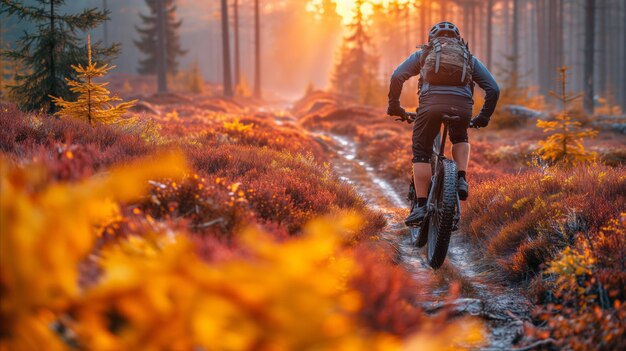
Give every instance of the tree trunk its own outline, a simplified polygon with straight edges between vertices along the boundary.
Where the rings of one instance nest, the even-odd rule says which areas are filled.
[[[474,52],[478,52],[478,44],[476,40],[476,7],[474,3],[470,3],[468,8],[469,14],[469,24],[470,36],[469,34],[470,49],[474,51]]]
[[[255,39],[255,73],[254,94],[256,98],[261,98],[261,56],[260,29],[260,13],[259,0],[254,0],[254,17]]]
[[[229,28],[228,7],[227,0],[221,0],[221,11],[222,33],[223,64],[223,88],[225,97],[232,97],[233,93],[231,73],[230,43]]]
[[[511,86],[514,90],[518,88],[519,71],[519,59],[520,55],[519,50],[519,11],[520,13],[519,4],[520,0],[513,0],[512,32],[512,36],[511,71]]]
[[[607,59],[607,51],[609,42],[607,41],[608,31],[608,14],[607,8],[608,4],[607,0],[601,0],[600,3],[599,13],[602,19],[598,24],[599,36],[598,40],[599,45],[598,52],[598,79],[597,94],[603,98],[607,98],[607,65],[606,67]]]
[[[620,99],[618,94],[615,77],[620,77],[621,72],[617,58],[619,58],[620,41],[619,43],[620,35],[624,36],[624,32],[619,32],[619,23],[616,19],[616,15],[619,16],[619,5],[614,1],[606,0],[606,19],[608,28],[606,49],[607,51],[607,57],[605,62],[607,69],[606,75],[607,97],[613,105],[619,104]]]
[[[510,21],[511,23],[510,12],[510,1],[512,0],[503,0],[503,12],[502,16],[504,17],[504,38],[505,36],[504,45],[504,52],[509,53],[511,49],[511,26]]]
[[[422,0],[425,2],[426,8],[426,15],[427,31],[430,30],[435,23],[433,23],[432,18],[432,1],[430,0]]]
[[[109,46],[108,27],[108,20],[105,20],[103,23],[103,38],[104,46],[107,47]],[[107,0],[103,0],[103,9],[106,13],[107,9],[108,11]]]
[[[534,0],[534,11],[533,22],[530,22],[534,25],[535,29],[533,33],[534,37],[534,64],[535,68],[533,71],[538,89],[539,93],[546,95],[544,80],[545,75],[544,70],[544,63],[542,59],[544,48],[544,35],[545,31],[544,24],[544,4],[545,0]]]
[[[463,4],[463,22],[462,35],[464,36],[466,41],[472,41],[471,34],[470,16],[470,12],[469,3],[465,2]]]
[[[447,0],[441,0],[440,3],[440,13],[441,21],[448,21],[447,16],[447,6],[448,8]]]
[[[167,60],[166,37],[166,28],[165,0],[157,0],[156,4],[157,8],[157,56],[156,54],[157,62],[156,64],[157,68],[157,77],[158,93],[165,93],[168,91],[167,82]]]
[[[428,34],[429,28],[427,27],[426,18],[426,6],[425,1],[428,1],[426,0],[422,0],[420,4],[420,19],[421,25],[422,31],[421,29],[422,35],[423,43],[427,43],[428,41]]]
[[[234,52],[235,56],[234,60],[235,70],[235,86],[237,87],[241,84],[240,69],[240,58],[239,23],[239,17],[238,0],[234,0],[234,44],[235,48]]]
[[[51,88],[50,95],[54,96],[58,96],[55,88],[56,86],[56,74],[55,70],[54,49],[54,44],[51,42],[49,63],[51,80],[50,85]],[[54,38],[55,26],[55,18],[54,5],[54,1],[50,1],[50,24],[51,34]],[[53,114],[56,109],[54,103],[50,102],[48,109],[48,113]]]
[[[626,33],[626,4],[622,3],[623,13],[622,19],[621,23],[622,23],[621,33],[622,41],[621,61],[622,65],[622,78],[620,84],[622,94],[622,111],[626,114],[626,35],[623,34]]]
[[[594,74],[593,70],[594,62],[594,50],[595,28],[595,11],[596,7],[595,0],[585,0],[585,37],[584,60],[583,74],[584,84],[584,100],[583,100],[585,112],[589,114],[593,114],[594,102],[594,84],[593,80]]]
[[[493,5],[494,0],[488,0],[487,7],[487,14],[486,19],[487,23],[486,34],[486,63],[487,67],[491,72],[492,68],[492,63],[493,41],[493,9],[494,3]]]

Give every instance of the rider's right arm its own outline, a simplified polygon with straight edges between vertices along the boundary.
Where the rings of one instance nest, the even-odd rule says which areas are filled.
[[[489,119],[495,110],[500,94],[500,90],[498,85],[490,72],[478,59],[474,57],[474,67],[472,75],[472,80],[480,86],[485,92],[485,97],[484,104],[478,116],[483,116]]]
[[[399,101],[404,82],[410,78],[419,74],[421,69],[420,64],[420,59],[421,51],[417,51],[410,56],[400,65],[396,69],[393,73],[391,79],[388,97],[389,106],[399,106],[400,102]]]

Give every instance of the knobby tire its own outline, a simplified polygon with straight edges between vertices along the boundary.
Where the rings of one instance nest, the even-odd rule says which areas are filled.
[[[433,201],[437,209],[429,217],[427,228],[428,236],[427,235],[428,245],[427,249],[428,255],[428,262],[431,267],[435,269],[439,268],[443,263],[447,254],[450,238],[452,231],[456,206],[457,186],[457,167],[453,160],[444,159],[442,167],[438,167],[437,182]]]

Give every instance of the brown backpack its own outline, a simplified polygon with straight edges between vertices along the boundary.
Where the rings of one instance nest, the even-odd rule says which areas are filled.
[[[421,68],[420,74],[423,81],[433,85],[458,86],[464,86],[470,84],[473,70],[472,57],[467,44],[461,39],[444,37],[438,37],[431,40],[428,44],[423,46],[420,60]]]

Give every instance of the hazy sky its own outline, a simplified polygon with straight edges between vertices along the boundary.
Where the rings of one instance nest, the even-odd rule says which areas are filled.
[[[312,37],[319,28],[309,28],[303,27],[310,13],[289,13],[288,25],[279,12],[284,9],[285,2],[281,0],[269,1],[261,1],[263,5],[262,29],[264,85],[268,89],[302,92],[310,81],[318,87],[325,87],[341,33],[341,28],[334,28],[332,33],[324,34],[333,38],[323,43],[313,43],[316,39]],[[221,25],[219,8],[220,0],[177,0],[177,17],[183,19],[180,35],[182,48],[188,51],[187,55],[180,59],[181,68],[186,69],[195,59],[199,61],[203,76],[209,81],[221,82],[222,76]],[[136,73],[138,59],[143,56],[132,42],[139,38],[134,27],[140,22],[139,13],[147,13],[148,9],[144,0],[107,0],[108,7],[111,12],[111,20],[108,24],[109,40],[122,43],[122,52],[114,62],[117,66],[116,72]],[[250,84],[253,69],[253,2],[249,0],[239,0],[240,6],[241,70]],[[33,30],[33,26],[26,23],[16,23],[15,19],[3,18],[3,27],[9,28],[5,39],[10,42],[16,39],[23,29]],[[103,6],[103,0],[68,0],[59,12],[76,12],[83,8]],[[344,0],[339,2],[339,10],[348,14],[353,0]],[[91,31],[92,39],[98,40],[103,38],[103,27],[101,26]],[[285,43],[284,35],[292,35],[293,49],[299,52],[292,52],[289,42]],[[26,0],[26,4],[33,4],[34,0]],[[290,63],[288,68],[283,63]],[[232,7],[230,14],[232,19]]]

